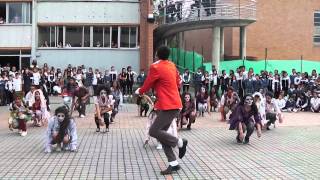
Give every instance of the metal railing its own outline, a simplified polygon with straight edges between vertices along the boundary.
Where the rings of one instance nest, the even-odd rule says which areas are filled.
[[[180,1],[173,3],[172,1],[170,4],[161,6],[155,4],[155,14],[157,14],[157,22],[160,26],[161,24],[176,23],[194,21],[204,20],[227,19],[243,19],[256,20],[256,1],[252,0],[226,0],[221,3],[216,0],[186,0],[184,1]]]

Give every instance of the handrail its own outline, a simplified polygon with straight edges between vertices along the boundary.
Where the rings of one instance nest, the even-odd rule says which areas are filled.
[[[164,24],[168,24],[192,21],[204,20],[227,19],[243,19],[256,20],[256,2],[251,0],[247,0],[243,2],[244,0],[239,1],[235,1],[235,0],[223,3],[217,3],[215,4],[211,2],[216,0],[198,0],[194,1],[186,0],[182,2],[174,2],[177,4],[170,4],[162,6],[158,10],[158,5],[155,5],[155,9],[156,7],[155,13],[158,13],[157,22],[159,25]]]

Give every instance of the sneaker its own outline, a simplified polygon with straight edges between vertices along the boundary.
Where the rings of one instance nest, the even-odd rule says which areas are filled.
[[[80,115],[80,118],[84,118],[86,116],[84,115]]]
[[[163,144],[159,143],[156,148],[157,150],[161,150],[162,149],[162,145]]]
[[[242,142],[239,137],[238,135],[236,138],[237,143],[242,143]]]
[[[180,149],[179,147],[179,157],[181,160],[184,156],[186,152],[186,149],[188,142],[186,139],[182,139],[183,143],[183,145]]]
[[[171,166],[169,165],[167,169],[162,171],[161,170],[161,175],[165,175],[172,174],[172,173],[177,171],[181,169],[180,165],[175,166]]]
[[[22,131],[21,134],[22,137],[25,137],[27,135],[27,131]]]
[[[18,133],[21,134],[22,132],[23,131],[19,129]]]
[[[245,144],[249,144],[249,138],[245,138],[244,142],[242,143]]]
[[[60,152],[61,152],[61,144],[57,144],[57,146],[55,150],[55,151]]]

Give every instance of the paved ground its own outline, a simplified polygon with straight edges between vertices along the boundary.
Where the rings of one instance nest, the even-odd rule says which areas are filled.
[[[111,132],[104,134],[96,133],[92,115],[92,107],[88,108],[89,114],[85,119],[77,119],[79,140],[79,151],[75,153],[66,152],[47,154],[43,152],[45,128],[29,127],[27,137],[21,137],[7,129],[7,109],[1,106],[0,111],[0,179],[136,179],[248,179],[320,179],[320,133],[320,114],[303,113],[293,114],[285,114],[286,122],[271,131],[264,132],[262,138],[258,139],[254,133],[250,145],[239,145],[235,143],[235,132],[227,130],[227,125],[218,121],[218,114],[214,113],[203,118],[199,118],[191,131],[181,130],[179,135],[188,139],[190,144],[185,158],[180,161],[182,170],[172,176],[161,176],[158,172],[166,167],[166,159],[164,153],[155,149],[155,139],[145,150],[142,145],[144,137],[144,126],[146,119],[138,117],[134,105],[126,105],[116,119],[116,123],[111,125]]]

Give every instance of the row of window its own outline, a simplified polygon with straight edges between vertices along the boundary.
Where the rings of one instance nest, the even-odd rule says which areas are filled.
[[[81,47],[109,48],[137,48],[139,40],[138,27],[107,26],[45,26],[39,26],[38,30],[39,34],[38,39],[38,47],[47,47],[45,48],[53,47],[58,48]]]
[[[1,3],[0,1],[0,24],[30,24],[31,22],[31,3],[20,3],[22,2],[16,3]]]

